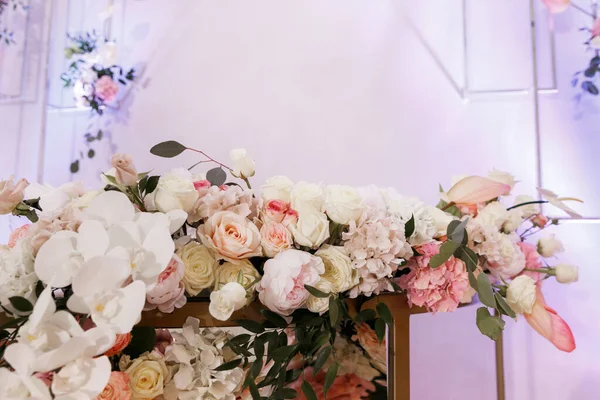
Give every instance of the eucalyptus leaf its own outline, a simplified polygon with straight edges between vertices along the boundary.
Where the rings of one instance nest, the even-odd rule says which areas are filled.
[[[70,172],[72,173],[76,173],[78,172],[80,168],[79,164],[79,160],[74,160],[70,165]]]
[[[318,399],[314,390],[310,384],[309,385],[308,381],[304,380],[302,384],[302,390],[307,400],[318,400]]]
[[[297,394],[296,390],[295,390],[291,388],[283,388],[279,393],[282,399],[296,399],[298,394]]]
[[[251,395],[253,400],[261,400],[260,392],[259,391],[254,380],[255,379],[251,379],[249,383],[249,387]]]
[[[159,182],[160,176],[149,176],[148,179],[145,189],[145,193],[148,194],[153,193],[156,188]]]
[[[449,241],[444,242],[440,247],[439,253],[431,257],[429,264],[431,268],[436,268],[440,266],[446,262],[454,253],[460,246],[460,243],[453,241],[447,240]]]
[[[176,156],[180,154],[188,148],[176,141],[171,140],[169,141],[162,142],[154,146],[149,150],[154,155],[161,157],[167,158],[171,158]]]
[[[465,263],[466,267],[469,272],[473,272],[476,270],[478,262],[478,257],[476,253],[468,247],[464,246],[461,246],[455,251],[454,256],[460,259]]]
[[[455,242],[459,244],[466,244],[464,242],[466,238],[467,233],[466,232],[466,226],[468,222],[468,217],[462,221],[456,220],[451,221],[447,229],[447,236],[449,240]]]
[[[477,279],[474,274],[473,272],[469,271],[468,273],[468,277],[470,285],[475,291],[478,291],[478,288]]]
[[[207,171],[206,175],[206,179],[214,186],[220,186],[224,184],[227,178],[227,174],[226,173],[221,167],[217,167]]]
[[[307,291],[314,296],[318,298],[326,298],[330,296],[330,294],[328,293],[326,293],[312,286],[305,284],[304,286]]]
[[[512,318],[516,318],[516,314],[514,311],[506,301],[503,296],[496,292],[494,295],[496,299],[497,304],[500,306],[500,310],[506,315]]]
[[[505,323],[501,318],[492,316],[489,311],[486,307],[479,307],[477,311],[476,323],[481,333],[489,337],[493,340],[497,340],[500,335],[504,329]]]
[[[237,367],[241,364],[242,360],[241,358],[238,358],[223,364],[215,368],[215,371],[224,371],[231,370]]]
[[[250,332],[255,333],[260,333],[264,332],[264,328],[261,323],[253,320],[241,319],[243,320],[235,320],[234,322],[238,325]]]
[[[325,398],[328,391],[333,384],[337,376],[337,373],[339,365],[336,361],[329,369],[326,374],[324,382],[324,392]]]
[[[313,341],[312,346],[311,353],[315,353],[324,345],[329,342],[331,336],[330,332],[327,331],[322,333]]]
[[[263,367],[263,360],[262,355],[261,357],[256,359],[253,363],[251,368],[251,372],[253,376],[258,377]]]
[[[296,345],[287,345],[289,346],[284,346],[277,349],[271,352],[271,357],[276,361],[283,361],[290,357],[294,355],[298,348],[298,346]]]
[[[9,301],[12,306],[13,307],[18,311],[24,313],[30,312],[33,310],[33,306],[30,301],[23,297],[18,296],[14,296],[9,298]]]
[[[313,366],[315,376],[318,372],[319,372],[329,358],[330,354],[331,354],[332,348],[331,346],[327,346],[322,349],[318,354],[316,358],[316,360]]]
[[[286,328],[288,325],[287,321],[284,318],[278,314],[271,311],[267,309],[261,309],[261,314],[277,328]]]
[[[412,214],[410,219],[406,222],[405,227],[405,236],[407,239],[412,236],[415,230],[415,223],[414,214]]]
[[[377,313],[375,310],[371,309],[364,309],[359,312],[354,319],[355,322],[358,323],[369,321],[374,319],[377,318]]]
[[[333,327],[337,325],[339,317],[340,317],[340,312],[338,304],[333,296],[332,295],[329,299],[329,312],[330,322]]]
[[[380,343],[382,342],[385,337],[386,331],[386,323],[382,320],[384,319],[377,319],[375,323],[375,331],[378,339]]]
[[[493,289],[487,274],[481,272],[477,277],[477,282],[478,290],[477,290],[479,297],[480,301],[485,305],[492,308],[496,308],[496,302]]]
[[[393,324],[393,317],[388,307],[385,303],[379,302],[376,306],[377,311],[379,315],[388,326],[392,326]]]

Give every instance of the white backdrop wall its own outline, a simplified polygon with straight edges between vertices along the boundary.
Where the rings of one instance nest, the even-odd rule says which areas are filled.
[[[599,145],[597,100],[589,99],[576,108],[569,83],[571,74],[588,62],[580,44],[585,39],[577,29],[590,21],[574,8],[555,18],[555,58],[552,53],[548,14],[535,2],[537,69],[540,87],[548,89],[539,95],[541,152],[537,152],[529,1],[425,0],[421,1],[307,0],[303,2],[208,0],[54,0],[47,115],[42,179],[55,185],[77,177],[93,185],[113,149],[134,154],[139,170],[155,169],[159,173],[175,166],[190,165],[197,159],[191,154],[172,160],[155,159],[147,151],[155,143],[171,138],[225,160],[230,147],[246,147],[257,160],[256,185],[272,174],[286,174],[297,180],[392,186],[407,194],[415,194],[432,203],[436,200],[438,183],[448,186],[453,174],[485,174],[491,167],[513,172],[520,179],[519,190],[532,195],[539,178],[545,187],[588,200],[581,210],[589,217],[600,217],[600,186],[594,181]],[[600,386],[600,347],[597,343],[600,321],[598,285],[600,278],[590,251],[600,239],[600,224],[570,223],[558,231],[569,251],[566,260],[581,265],[582,282],[568,287],[547,285],[548,299],[572,326],[579,346],[574,354],[564,355],[530,331],[524,322],[508,325],[506,337],[507,399],[596,399]],[[495,399],[493,344],[477,332],[473,307],[448,315],[426,315],[413,318],[411,366],[413,399]],[[96,15],[113,2],[115,11],[107,26],[120,45],[120,64],[137,66],[143,72],[135,88],[124,98],[118,115],[90,124],[104,128],[112,139],[97,146],[97,157],[82,164],[83,172],[71,177],[67,166],[84,147],[82,137],[90,125],[88,111],[73,111],[69,92],[61,91],[59,76],[66,66],[62,53],[65,32],[102,27]],[[3,129],[2,135],[23,135],[30,131]],[[3,176],[15,170],[10,163],[2,166]],[[502,89],[511,93],[486,93]]]

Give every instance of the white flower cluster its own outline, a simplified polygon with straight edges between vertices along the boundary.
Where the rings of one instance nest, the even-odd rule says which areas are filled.
[[[16,296],[23,297],[30,301],[31,303],[35,303],[35,289],[38,279],[34,271],[34,260],[33,253],[27,240],[19,240],[14,247],[4,246],[0,247],[0,303],[4,309],[8,310],[15,315],[19,313],[10,303],[9,298]]]

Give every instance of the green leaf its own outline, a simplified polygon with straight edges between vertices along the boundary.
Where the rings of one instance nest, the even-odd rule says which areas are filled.
[[[379,315],[388,326],[392,326],[393,324],[393,317],[388,307],[385,303],[379,302],[376,306],[377,311]]]
[[[35,293],[36,293],[36,297],[39,298],[39,297],[45,288],[45,287],[42,281],[38,281],[36,284]]]
[[[279,393],[280,397],[283,399],[296,399],[297,397],[297,391],[291,388],[283,388]]]
[[[159,182],[160,176],[149,176],[148,179],[145,189],[146,194],[149,194],[153,192],[156,188]]]
[[[94,157],[95,155],[95,151],[93,149],[89,149],[88,152],[88,158],[90,158],[90,159]]]
[[[255,360],[252,365],[251,370],[252,375],[256,377],[259,376],[261,371],[263,367],[263,358],[261,357]]]
[[[8,329],[18,325],[28,319],[28,317],[19,317],[17,318],[11,319],[1,326],[0,325],[0,329]]]
[[[489,337],[493,340],[497,340],[499,336],[504,328],[505,322],[501,318],[492,316],[489,311],[486,307],[479,307],[477,311],[476,323],[481,333]]]
[[[9,297],[9,301],[14,308],[18,311],[24,313],[30,312],[33,310],[33,306],[30,301],[25,298],[19,296]]]
[[[101,130],[99,130],[96,137],[97,140],[101,140],[103,137],[103,131]]]
[[[321,347],[327,343],[328,343],[331,338],[331,333],[328,331],[321,333],[314,341],[312,346],[311,353],[316,353]]]
[[[488,277],[486,273],[480,273],[477,278],[477,282],[479,298],[482,303],[487,306],[492,308],[496,308],[496,303],[492,286]]]
[[[354,319],[356,323],[358,323],[372,320],[376,318],[377,318],[377,312],[374,310],[370,309],[366,309],[359,312]]]
[[[469,271],[468,274],[469,282],[471,287],[476,291],[478,291],[478,288],[477,279],[474,274],[474,273]]]
[[[253,400],[261,400],[260,392],[259,391],[253,378],[249,382],[249,387],[251,395]]]
[[[503,296],[496,292],[494,295],[496,299],[497,304],[500,306],[500,310],[506,315],[512,318],[516,318],[516,314],[514,311],[506,301]]]
[[[283,361],[292,356],[297,350],[298,346],[296,345],[287,345],[289,346],[284,346],[277,349],[271,352],[271,357],[276,361]]]
[[[405,236],[407,239],[412,236],[415,230],[415,223],[414,214],[412,214],[410,219],[406,222],[405,227]]]
[[[313,366],[314,370],[314,375],[316,375],[321,369],[327,361],[328,360],[332,350],[332,346],[327,346],[322,349],[318,354],[316,358],[316,360]]]
[[[460,244],[456,242],[448,240],[441,245],[439,253],[435,255],[431,258],[429,263],[430,267],[435,269],[443,264],[453,255],[455,251],[459,248]]]
[[[464,246],[461,246],[455,251],[454,256],[460,259],[465,263],[466,267],[469,272],[473,272],[476,270],[478,262],[478,257],[476,253],[468,247]]]
[[[330,296],[330,294],[328,293],[323,292],[320,290],[312,286],[305,284],[304,286],[307,291],[314,296],[318,298],[326,298]]]
[[[79,160],[74,160],[70,165],[70,172],[72,173],[76,173],[78,172],[80,167],[79,164]]]
[[[394,291],[398,292],[402,292],[403,291],[401,287],[392,279],[390,279],[389,282],[392,286],[394,290]]]
[[[227,178],[227,174],[226,173],[221,167],[217,167],[207,171],[206,175],[206,179],[214,186],[220,186],[224,184]]]
[[[261,312],[262,315],[276,327],[281,328],[286,328],[288,325],[287,321],[284,318],[278,314],[267,309],[262,309]]]
[[[154,146],[149,150],[154,155],[161,157],[167,158],[171,158],[176,156],[180,154],[188,148],[176,141],[171,140],[169,141],[162,142]]]
[[[468,217],[462,221],[456,220],[451,221],[447,229],[447,235],[449,240],[455,242],[459,244],[466,244],[464,242],[466,238],[467,233],[466,232],[466,226],[468,221]]]
[[[110,182],[115,185],[118,185],[116,178],[113,176],[105,174],[102,175]]]
[[[334,296],[329,297],[329,311],[330,323],[334,328],[337,324],[340,317],[340,311],[338,305],[338,304],[335,300]]]
[[[302,390],[307,400],[318,400],[315,392],[311,385],[305,379],[302,384]]]
[[[257,322],[258,321],[249,320],[243,319],[245,320],[235,320],[234,322],[243,328],[253,333],[260,333],[264,332],[264,328],[261,323]]]
[[[581,85],[582,89],[593,95],[598,95],[599,93],[599,91],[595,84],[591,81],[583,81]]]
[[[266,339],[268,343],[267,348],[267,359],[270,360],[272,352],[279,347],[278,338],[279,338],[277,332],[273,331],[269,332],[267,332],[264,336]]]
[[[241,364],[242,360],[243,359],[239,358],[223,364],[215,368],[215,371],[224,371],[231,370],[237,367]]]
[[[138,186],[140,193],[143,193],[145,191],[148,180],[148,178],[149,177],[145,176],[140,179],[139,179]],[[139,175],[137,176],[139,177]]]
[[[329,369],[325,377],[324,384],[324,392],[325,398],[328,391],[334,382],[337,376],[337,373],[339,365],[336,361]]]
[[[257,337],[254,342],[254,353],[256,357],[262,359],[264,355],[265,345],[265,338],[261,337]]]
[[[133,359],[139,357],[143,352],[150,351],[154,348],[156,340],[156,330],[152,327],[146,327],[136,326],[131,330],[132,339],[129,345],[124,349],[124,353],[128,355]]]
[[[238,345],[244,344],[250,341],[251,337],[251,335],[247,334],[241,334],[236,336],[235,336],[230,339],[229,338],[229,342]]]
[[[386,330],[386,323],[382,320],[384,319],[377,319],[375,323],[375,328],[376,334],[380,343],[382,343],[383,339],[385,338]]]

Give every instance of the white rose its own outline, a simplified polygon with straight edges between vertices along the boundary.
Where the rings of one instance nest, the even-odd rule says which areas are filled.
[[[181,259],[184,265],[184,275],[183,279],[185,290],[192,296],[196,296],[204,289],[213,285],[215,278],[215,271],[218,267],[218,263],[210,250],[207,247],[193,241],[177,250],[177,254]]]
[[[536,299],[536,281],[527,275],[521,275],[512,280],[508,286],[506,298],[507,302],[515,312],[520,314],[527,313],[531,313]]]
[[[540,213],[540,209],[539,204],[529,204],[516,208],[522,211],[523,218],[528,218],[532,216]],[[515,197],[514,205],[517,205],[532,202],[537,200],[531,196],[525,195],[520,195]]]
[[[507,219],[508,217],[508,213],[504,205],[496,201],[497,202],[492,202],[485,206],[479,213],[475,219],[477,221],[482,225],[487,227],[491,226],[495,226],[496,228],[500,229]]]
[[[226,262],[217,268],[215,276],[215,289],[218,289],[228,283],[233,282],[240,283],[243,287],[248,289],[252,294],[255,290],[256,282],[260,279],[261,275],[252,264],[249,260],[243,260],[242,262],[234,264],[235,263]],[[246,300],[246,304],[252,303],[253,296],[248,296]],[[241,278],[241,281],[237,280]]]
[[[154,204],[159,211],[165,213],[177,209],[181,209],[188,213],[192,210],[198,197],[198,193],[195,188],[191,177],[175,172],[164,175],[160,177],[157,187],[154,192]]]
[[[348,290],[359,283],[359,278],[356,270],[352,266],[351,260],[343,251],[343,247],[339,247],[327,245],[324,245],[314,254],[323,260],[325,271],[321,278],[330,282],[332,286],[330,291],[334,293],[340,293]]]
[[[522,222],[523,221],[522,216],[522,210],[517,209],[513,209],[508,211],[506,215],[506,220],[502,226],[502,230],[506,233],[511,233],[518,229]]]
[[[555,267],[555,271],[557,282],[565,284],[575,282],[578,280],[578,267],[570,265],[564,264],[559,264]]]
[[[242,179],[247,178],[254,176],[255,172],[255,162],[247,155],[247,151],[244,149],[234,149],[230,151],[230,157],[233,162],[232,174],[237,177]]]
[[[332,221],[345,225],[352,221],[357,221],[362,215],[364,208],[362,199],[355,188],[349,186],[337,185],[331,185],[327,187],[324,205],[324,210]]]
[[[308,209],[312,208],[313,210],[320,211],[322,210],[324,199],[322,186],[319,184],[304,182],[298,182],[293,188],[291,196],[292,208],[300,212],[308,208]]]
[[[553,233],[552,235],[544,237],[539,240],[537,245],[538,253],[544,257],[548,258],[553,256],[557,253],[565,251],[564,250],[563,244],[557,239]]]
[[[103,44],[98,48],[98,63],[106,67],[109,67],[115,65],[117,56],[117,51],[118,49],[116,43],[112,42],[107,42]]]
[[[210,295],[209,313],[215,318],[222,321],[226,321],[230,318],[234,311],[241,309],[246,303],[246,291],[243,286],[236,282],[229,282],[216,291],[213,291]]]
[[[329,306],[329,297],[324,298],[320,298],[312,295],[310,295],[307,301],[307,308],[312,312],[322,314],[328,310]],[[317,289],[325,293],[331,293],[333,289],[331,282],[325,279],[322,279],[313,286]]]
[[[266,202],[274,199],[283,201],[287,203],[291,202],[291,193],[294,185],[292,181],[288,177],[284,176],[275,176],[266,180],[265,184],[261,186],[261,193],[262,199]]]
[[[298,245],[314,248],[319,247],[325,240],[329,238],[329,222],[326,215],[324,213],[307,209],[301,213],[297,222],[289,226],[295,241]]]
[[[494,169],[488,173],[488,178],[493,180],[510,186],[510,189],[502,195],[509,195],[511,190],[517,182],[514,177],[514,176],[506,172],[500,171]]]
[[[433,223],[436,229],[435,237],[440,237],[446,235],[447,231],[447,228],[451,221],[455,219],[455,217],[443,211],[436,207],[431,206],[427,206],[426,210],[433,220]]]

